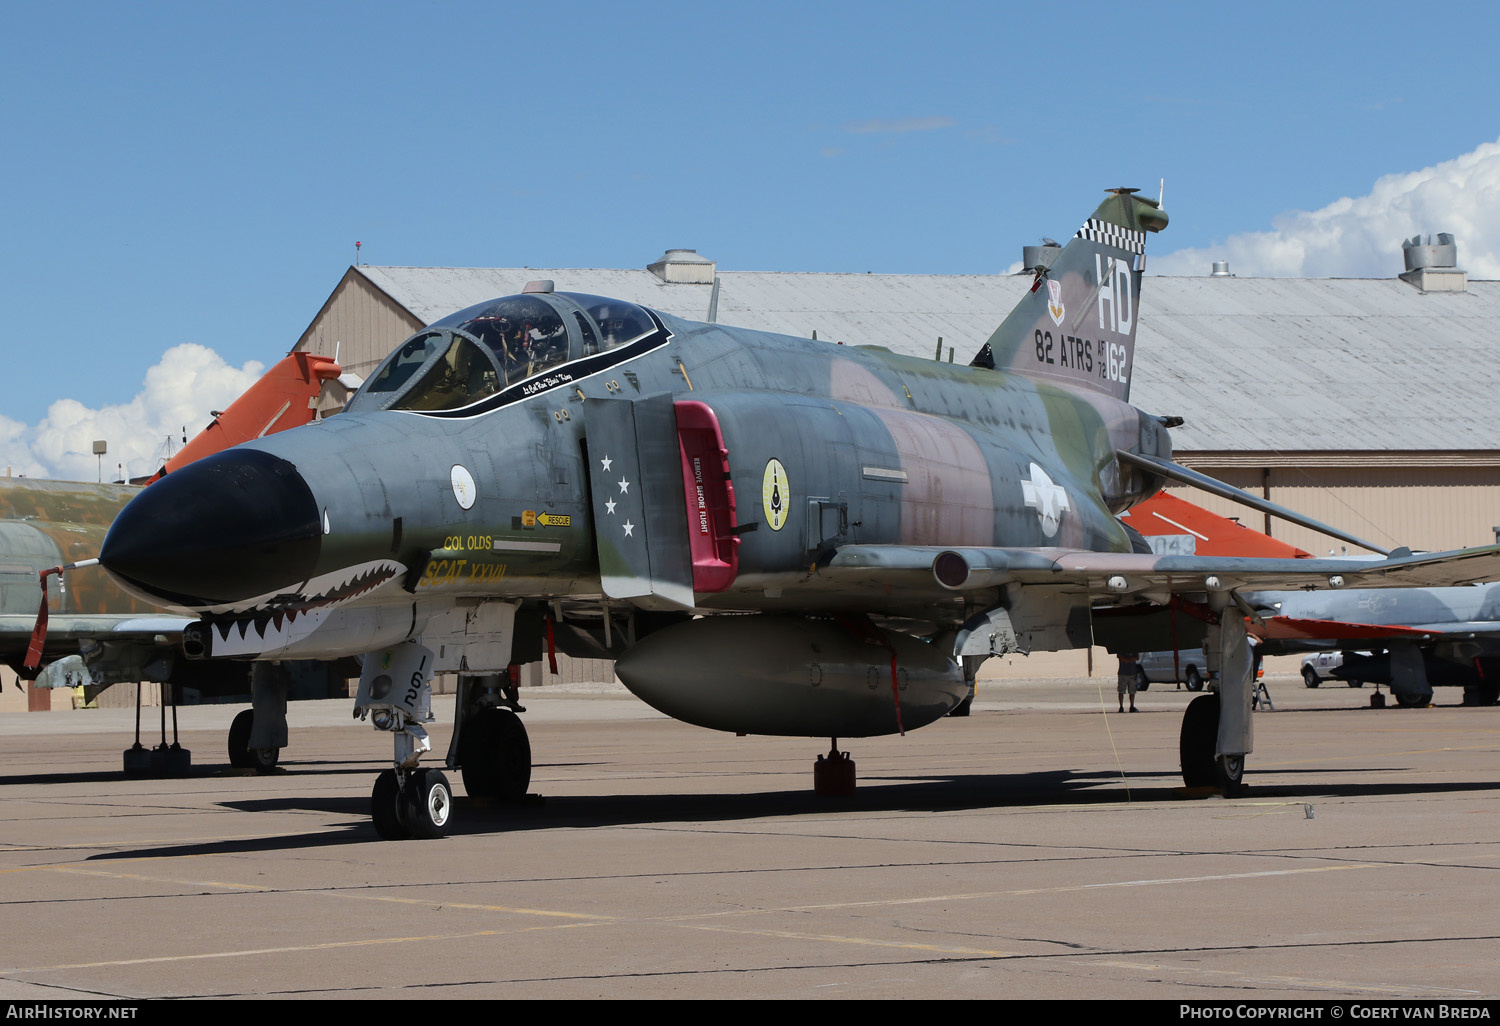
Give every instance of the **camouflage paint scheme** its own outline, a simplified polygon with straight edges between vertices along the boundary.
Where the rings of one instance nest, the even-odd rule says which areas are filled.
[[[1145,236],[1166,226],[1166,214],[1131,190],[1114,190],[1049,266],[968,367],[682,319],[611,300],[539,288],[440,319],[398,349],[337,417],[221,452],[169,477],[130,504],[114,524],[100,558],[133,591],[203,617],[184,637],[190,652],[264,659],[367,654],[390,666],[402,641],[418,639],[434,653],[419,674],[447,668],[476,679],[539,656],[552,627],[564,651],[621,656],[616,671],[635,692],[689,721],[734,730],[736,710],[752,706],[777,642],[804,646],[811,679],[778,691],[755,731],[818,736],[884,733],[904,726],[874,676],[898,665],[896,635],[931,639],[941,663],[911,678],[931,717],[958,702],[978,660],[996,653],[1089,645],[1091,605],[1159,606],[1182,596],[1218,615],[1249,589],[1461,583],[1500,575],[1496,547],[1358,565],[1335,560],[1154,556],[1116,518],[1173,474],[1168,420],[1128,405]],[[1219,757],[1236,759],[1250,749],[1247,648],[1241,616],[1220,617],[1230,698],[1217,713]],[[840,631],[866,631],[866,656],[821,668],[816,654]],[[775,614],[797,626],[711,627],[691,617],[719,612]],[[671,665],[689,651],[713,665],[691,680]],[[398,771],[413,769],[398,740]]]
[[[139,491],[137,487],[14,478],[0,479],[0,659],[19,672],[34,624],[40,599],[39,576],[42,570],[96,556],[113,517]],[[114,634],[122,616],[155,617],[159,608],[123,590],[99,567],[90,567],[69,575],[64,583],[49,577],[50,636],[43,660],[48,661],[77,651],[79,637]],[[160,624],[142,625],[141,630],[153,635],[164,628]],[[178,631],[188,621],[174,616]]]

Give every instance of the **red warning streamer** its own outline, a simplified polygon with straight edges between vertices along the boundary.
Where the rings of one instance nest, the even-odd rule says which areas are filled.
[[[49,615],[47,585],[47,577],[56,573],[61,583],[65,571],[95,565],[99,562],[96,558],[46,569],[38,573],[41,592],[40,606],[23,665],[25,671],[35,671],[39,666],[45,643]]]
[[[555,646],[553,622],[550,616],[545,616],[544,620],[547,644],[547,651],[551,675],[558,675],[558,670]]]

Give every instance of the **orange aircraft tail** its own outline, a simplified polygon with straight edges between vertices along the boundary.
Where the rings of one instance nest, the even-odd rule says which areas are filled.
[[[307,423],[314,419],[316,402],[325,381],[338,378],[342,373],[341,366],[329,357],[303,352],[293,352],[274,366],[175,455],[145,483],[150,483],[192,462],[246,441]]]

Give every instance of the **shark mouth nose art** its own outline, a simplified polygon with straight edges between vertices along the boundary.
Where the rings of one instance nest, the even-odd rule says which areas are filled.
[[[318,507],[309,486],[293,464],[268,452],[247,449],[227,451],[197,462],[156,482],[129,503],[116,519],[105,540],[100,558],[106,569],[127,588],[167,604],[201,609],[253,604],[259,598],[299,588],[314,574],[324,533]]]

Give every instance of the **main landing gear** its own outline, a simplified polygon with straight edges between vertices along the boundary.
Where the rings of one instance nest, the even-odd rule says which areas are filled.
[[[1210,591],[1208,605],[1218,616],[1217,631],[1211,628],[1204,644],[1210,673],[1218,672],[1219,690],[1195,697],[1184,712],[1179,741],[1180,762],[1184,784],[1189,788],[1215,788],[1231,798],[1243,794],[1245,757],[1253,749],[1252,700],[1255,678],[1255,661],[1246,632],[1245,619],[1224,590]]]
[[[489,707],[476,710],[462,723],[458,752],[458,763],[468,796],[504,802],[519,802],[528,792],[532,766],[529,739],[521,719],[508,708]]]
[[[246,709],[236,715],[230,726],[227,744],[229,761],[234,768],[250,769],[261,775],[274,771],[279,759],[280,747],[255,748],[250,745],[254,720],[254,710]]]
[[[448,767],[460,769],[467,794],[472,798],[504,803],[520,802],[527,795],[532,771],[532,755],[527,732],[517,713],[526,711],[518,699],[520,666],[513,666],[504,674],[464,675],[460,677],[457,697],[458,727],[448,753]]]
[[[1190,788],[1209,787],[1221,790],[1226,796],[1235,797],[1243,791],[1244,754],[1216,755],[1220,713],[1220,697],[1218,693],[1208,693],[1192,699],[1185,712],[1180,733],[1180,762],[1184,784]]]

